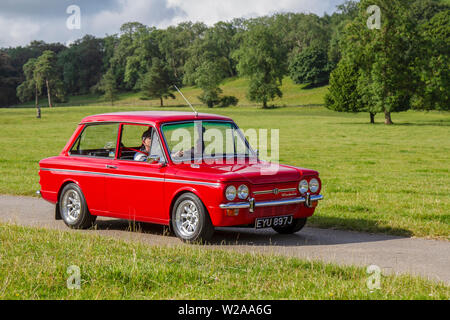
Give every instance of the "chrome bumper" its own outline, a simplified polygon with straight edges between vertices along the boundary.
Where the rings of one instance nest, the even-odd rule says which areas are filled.
[[[222,204],[220,206],[221,209],[229,210],[242,209],[250,209],[250,212],[254,212],[255,208],[264,207],[278,206],[296,204],[305,203],[307,207],[312,207],[312,202],[320,201],[324,199],[324,195],[314,195],[312,196],[308,195],[305,197],[300,197],[291,199],[268,201],[257,202],[253,199],[250,199],[249,202],[234,203]]]

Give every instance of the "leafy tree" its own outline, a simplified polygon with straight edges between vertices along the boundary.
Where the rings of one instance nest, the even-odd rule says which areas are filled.
[[[235,58],[239,61],[237,68],[241,76],[245,76],[250,78],[250,83],[248,96],[251,101],[262,102],[265,109],[267,107],[267,103],[277,97],[282,97],[282,93],[280,89],[283,77],[286,73],[286,51],[283,45],[279,34],[273,32],[267,26],[260,24],[249,24],[247,32],[243,34],[242,44],[239,50],[236,51]]]
[[[420,49],[421,53],[416,70],[420,78],[416,97],[413,106],[416,109],[429,110],[450,110],[450,13],[450,8],[436,14],[428,21],[420,26],[419,30],[421,37]]]
[[[57,63],[60,70],[62,70],[63,81],[67,92],[75,95],[88,93],[90,89],[100,81],[103,71],[103,55],[104,45],[102,40],[86,34],[83,38],[76,41],[68,48],[59,53]]]
[[[102,91],[104,94],[103,98],[107,101],[110,101],[112,106],[114,105],[114,101],[117,100],[117,91],[118,93],[116,79],[113,73],[113,69],[109,69],[106,73],[102,78],[98,86],[100,91]]]
[[[300,84],[306,84],[319,85],[328,82],[330,72],[329,71],[328,57],[326,48],[322,48],[314,46],[305,49],[294,57],[289,67],[290,76],[295,83]]]
[[[5,52],[0,51],[0,106],[8,106],[16,101],[15,96],[15,91],[20,79],[12,63],[10,56]]]
[[[223,69],[223,65],[218,61],[206,61],[199,67],[194,75],[196,85],[202,89],[203,91],[199,98],[200,100],[210,108],[214,107],[215,105],[219,105],[222,107],[226,107],[232,104],[237,104],[237,99],[234,97],[228,97],[230,96],[222,97],[220,96],[223,91],[219,86],[222,80],[224,79],[226,71]]]
[[[411,80],[411,66],[414,59],[413,42],[411,38],[414,34],[412,31],[414,26],[408,16],[408,10],[411,0],[362,0],[359,5],[359,13],[357,18],[346,27],[343,43],[343,55],[345,59],[349,59],[359,66],[361,74],[360,80],[364,80],[364,86],[359,93],[370,103],[372,112],[384,113],[386,125],[393,124],[391,117],[392,112],[407,111],[410,107],[410,102],[414,92]],[[382,9],[381,30],[367,28],[367,20],[369,16],[366,11],[369,6],[376,4]]]
[[[325,97],[325,105],[328,109],[340,112],[369,112],[370,116],[370,123],[375,123],[376,110],[371,106],[370,93],[363,90],[367,85],[365,81],[367,78],[363,76],[359,67],[351,61],[343,58],[338,64],[336,69],[331,73],[329,90]]]
[[[48,99],[49,107],[51,108],[53,107],[52,100],[52,89],[54,89],[53,95],[58,98],[62,100],[64,95],[63,90],[62,82],[59,78],[59,74],[56,65],[56,54],[52,51],[46,50],[36,61],[34,71],[34,79],[36,82],[40,94],[44,85],[46,87]]]
[[[175,97],[170,90],[174,83],[169,70],[167,66],[158,58],[154,58],[152,65],[150,69],[143,79],[141,89],[144,95],[149,98],[156,98],[160,99],[161,107],[163,106],[163,99],[171,98],[175,99]]]

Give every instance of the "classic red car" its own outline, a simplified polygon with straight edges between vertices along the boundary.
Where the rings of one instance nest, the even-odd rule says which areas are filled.
[[[62,219],[70,228],[81,229],[92,227],[97,216],[110,217],[169,226],[180,239],[187,242],[209,240],[213,234],[215,227],[227,227],[238,226],[260,228],[272,228],[283,235],[300,231],[305,225],[307,218],[312,216],[319,200],[323,199],[318,171],[281,165],[272,172],[266,169],[271,168],[272,164],[259,160],[257,152],[253,150],[244,136],[232,119],[218,115],[171,112],[130,112],[90,116],[82,120],[75,132],[59,156],[40,161],[40,194],[46,200],[56,205],[56,219]]]

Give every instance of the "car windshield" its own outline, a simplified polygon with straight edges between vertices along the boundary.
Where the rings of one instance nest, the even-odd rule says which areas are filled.
[[[181,123],[163,125],[162,130],[171,158],[175,162],[181,162],[193,160],[210,159],[220,158],[251,157],[255,156],[255,152],[251,148],[240,129],[233,122],[203,121],[194,121]]]

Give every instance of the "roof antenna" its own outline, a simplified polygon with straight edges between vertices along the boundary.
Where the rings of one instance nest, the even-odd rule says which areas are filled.
[[[176,89],[181,95],[191,108],[194,112],[196,117],[198,117],[198,113],[192,105],[187,99],[176,85],[173,86],[176,88]]]

